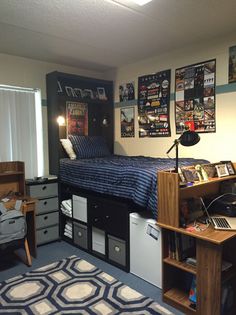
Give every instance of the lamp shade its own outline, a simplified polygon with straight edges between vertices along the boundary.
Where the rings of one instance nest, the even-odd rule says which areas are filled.
[[[196,144],[200,141],[200,136],[194,131],[186,130],[188,131],[186,131],[180,136],[179,141],[181,145],[186,146],[192,146]]]

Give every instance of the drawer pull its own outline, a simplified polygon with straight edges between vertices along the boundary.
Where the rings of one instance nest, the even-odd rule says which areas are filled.
[[[79,230],[78,235],[80,237],[82,237],[82,234]]]
[[[43,186],[42,189],[43,190],[47,189],[47,186]]]
[[[114,250],[117,252],[121,252],[119,251],[121,250],[119,246],[114,246]]]
[[[94,218],[94,222],[98,222],[100,220],[98,218]]]
[[[44,205],[47,205],[47,201],[44,201]]]
[[[46,229],[44,232],[45,236],[48,232]]]
[[[46,216],[45,215],[44,220],[47,220],[48,218],[48,216]]]
[[[96,205],[93,205],[93,208],[96,209],[98,208],[98,205],[94,204]]]
[[[111,217],[108,215],[106,215],[105,218],[108,219]]]

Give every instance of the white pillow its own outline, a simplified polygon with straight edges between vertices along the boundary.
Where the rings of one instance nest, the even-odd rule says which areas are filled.
[[[70,159],[76,159],[76,155],[73,149],[73,147],[71,141],[68,139],[60,139],[61,142],[63,147],[68,155]]]

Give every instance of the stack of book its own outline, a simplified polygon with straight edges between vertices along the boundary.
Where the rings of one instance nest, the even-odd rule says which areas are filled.
[[[175,259],[179,261],[183,261],[187,259],[186,258],[195,256],[196,248],[195,240],[194,238],[181,233],[170,231],[169,236],[169,256],[171,259]]]

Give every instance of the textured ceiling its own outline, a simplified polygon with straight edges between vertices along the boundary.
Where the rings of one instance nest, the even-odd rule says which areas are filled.
[[[228,35],[236,31],[235,17],[236,13],[236,0],[155,0],[142,7],[131,3],[129,0],[119,0],[115,1],[107,0],[0,0],[0,53],[15,55],[39,60],[99,71],[106,71],[127,64],[164,53],[183,46],[190,45]]]

